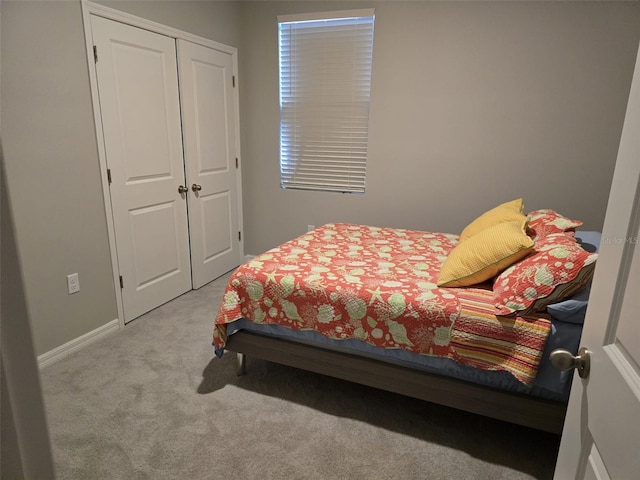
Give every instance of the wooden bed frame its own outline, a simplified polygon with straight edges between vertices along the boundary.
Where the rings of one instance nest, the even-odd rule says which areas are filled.
[[[227,339],[227,349],[238,354],[238,375],[243,374],[245,369],[245,355],[265,360],[401,394],[434,403],[561,435],[567,407],[566,403],[557,402],[527,395],[500,390],[447,377],[437,375],[353,354],[335,351],[320,347],[262,335],[240,330]]]

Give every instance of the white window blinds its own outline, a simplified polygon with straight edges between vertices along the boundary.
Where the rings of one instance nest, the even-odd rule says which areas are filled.
[[[364,193],[367,155],[369,108],[372,61],[374,19],[373,9],[355,11],[279,17],[280,129],[280,160],[281,188],[290,188],[355,193]]]

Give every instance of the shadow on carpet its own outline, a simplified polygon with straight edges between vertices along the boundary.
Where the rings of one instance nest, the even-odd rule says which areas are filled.
[[[228,351],[221,359],[215,358],[204,368],[202,381],[196,392],[205,395],[219,391],[230,385],[265,396],[281,399],[322,412],[328,415],[359,421],[380,428],[444,447],[459,450],[486,463],[504,466],[540,480],[552,478],[560,441],[560,436],[466,412],[354,383],[254,358],[247,359],[247,374],[238,377],[235,370],[235,355]]]

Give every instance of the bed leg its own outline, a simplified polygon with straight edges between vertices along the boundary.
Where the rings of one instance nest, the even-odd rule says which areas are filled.
[[[243,376],[246,372],[246,357],[245,355],[241,353],[237,353],[236,356],[236,372],[237,376]]]

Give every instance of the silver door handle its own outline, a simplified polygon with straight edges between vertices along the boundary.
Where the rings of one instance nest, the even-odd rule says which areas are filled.
[[[195,182],[192,186],[192,190],[195,192],[201,191],[202,189],[201,185],[195,184]]]
[[[188,188],[184,186],[180,185],[178,188],[178,191],[180,194],[184,194],[188,192]]]
[[[550,357],[550,361],[554,367],[562,371],[570,370],[576,368],[580,377],[583,378],[587,378],[590,370],[590,356],[591,352],[587,348],[583,347],[579,350],[577,357],[567,350],[563,349],[556,349],[551,352]]]

